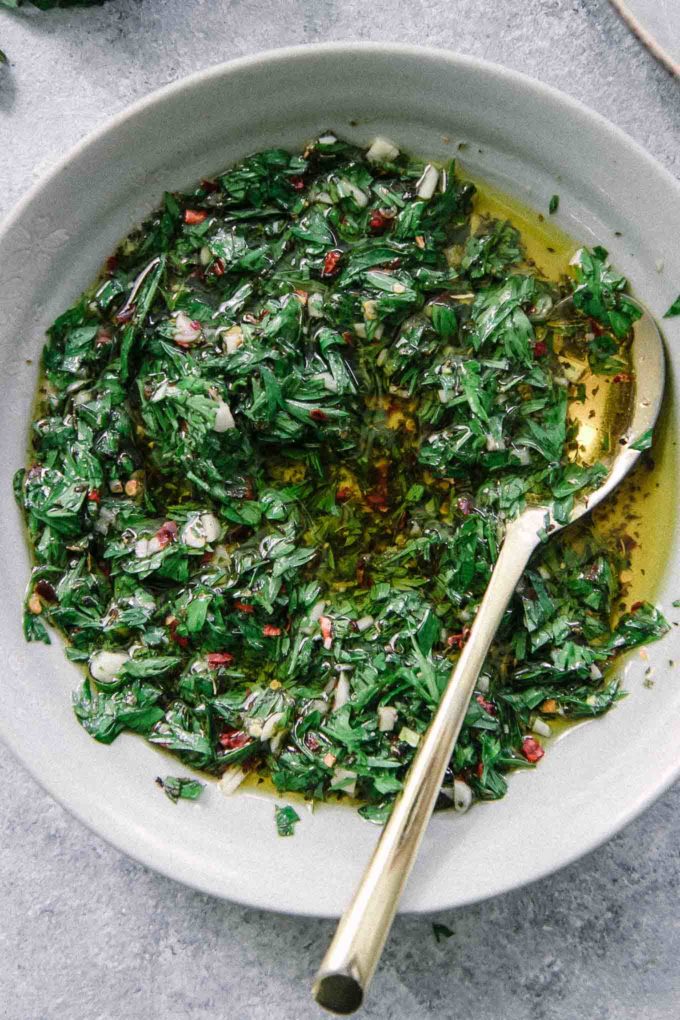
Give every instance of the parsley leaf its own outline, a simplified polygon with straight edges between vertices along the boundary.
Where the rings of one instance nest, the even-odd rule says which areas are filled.
[[[157,777],[156,782],[163,790],[166,795],[173,803],[177,803],[179,799],[197,800],[206,785],[190,778],[170,776],[166,776],[162,779]]]
[[[282,837],[286,837],[294,835],[296,824],[301,820],[294,808],[288,805],[282,807],[277,805],[275,809],[275,815],[276,827],[278,835]]]

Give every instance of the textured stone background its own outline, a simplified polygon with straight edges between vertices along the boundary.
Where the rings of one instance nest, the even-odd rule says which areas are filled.
[[[148,91],[208,64],[273,46],[355,38],[426,43],[488,58],[532,74],[580,98],[625,129],[673,171],[680,175],[680,88],[627,31],[605,0],[359,0],[110,0],[104,8],[77,12],[0,14],[0,43],[11,63],[0,71],[0,212],[4,212],[48,165],[94,126]],[[145,870],[99,841],[45,795],[5,750],[0,748],[0,1015],[6,1020],[192,1020],[224,1016],[237,1020],[306,1020],[322,1015],[309,1000],[308,983],[331,932],[331,923],[268,915],[206,898]],[[373,1020],[676,1020],[680,1014],[680,785],[635,824],[588,859],[522,892],[434,918],[399,918],[364,1016]],[[437,946],[430,925],[435,918],[453,928],[454,936]]]

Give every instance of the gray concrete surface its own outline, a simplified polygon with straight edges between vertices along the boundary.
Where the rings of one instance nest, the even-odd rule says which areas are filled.
[[[426,43],[486,57],[536,76],[580,98],[628,131],[676,174],[680,174],[680,88],[627,31],[604,0],[244,0],[110,0],[103,8],[42,14],[33,10],[0,14],[0,43],[11,63],[0,71],[0,212],[4,213],[51,161],[109,115],[153,89],[205,65],[269,47],[330,39],[385,39]],[[238,1020],[305,1020],[322,1015],[308,1000],[308,982],[331,931],[330,923],[268,915],[206,898],[145,870],[102,843],[48,798],[4,749],[0,749],[0,1015],[6,1020],[197,1020],[210,1017]],[[586,860],[528,889],[482,905],[430,918],[399,919],[364,1015],[372,1020],[672,1020],[680,1018],[680,786],[674,788],[637,823]],[[437,946],[432,934],[432,919],[447,924],[455,934]]]

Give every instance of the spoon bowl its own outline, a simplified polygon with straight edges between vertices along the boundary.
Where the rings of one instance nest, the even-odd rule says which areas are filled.
[[[633,328],[629,370],[613,376],[588,375],[584,401],[570,405],[570,416],[577,426],[576,440],[579,458],[587,463],[602,462],[609,468],[609,473],[601,485],[591,493],[585,503],[577,504],[571,520],[576,520],[603,500],[628,474],[643,451],[651,444],[651,433],[660,413],[665,385],[665,357],[662,337],[653,316],[643,304],[636,300],[635,304],[641,313]],[[642,439],[647,433],[649,442]]]

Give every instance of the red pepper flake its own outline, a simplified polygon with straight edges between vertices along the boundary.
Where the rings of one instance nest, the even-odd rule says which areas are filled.
[[[321,746],[319,741],[313,734],[308,732],[305,736],[304,741],[306,745],[310,750],[314,752],[318,750]]]
[[[539,761],[544,755],[544,750],[540,743],[535,738],[528,736],[523,738],[522,745],[522,753],[526,760],[532,763]]]
[[[324,642],[328,642],[332,641],[332,637],[333,631],[331,618],[323,615],[319,617],[319,621],[321,632]]]
[[[216,193],[219,189],[219,184],[215,180],[209,179],[205,179],[201,181],[201,188],[207,193]]]
[[[341,334],[343,341],[349,346],[353,346],[353,334],[349,331],[345,331]]]
[[[209,653],[206,657],[207,662],[211,669],[215,669],[221,666],[227,666],[232,664],[234,660],[234,655],[228,652],[216,652],[212,653]]]
[[[450,647],[455,647],[459,650],[462,650],[466,642],[470,632],[470,627],[464,627],[462,631],[448,636],[446,644]]]
[[[166,619],[166,624],[170,633],[170,640],[177,644],[180,648],[187,648],[189,644],[189,640],[187,636],[180,635],[176,633],[179,622],[175,617],[170,617]]]
[[[548,352],[548,344],[544,341],[537,341],[534,345],[533,349],[535,357],[544,357]]]
[[[200,561],[202,565],[208,565],[212,560],[214,556],[214,552],[208,551],[201,556]]]
[[[305,182],[302,176],[297,175],[290,178],[290,183],[292,187],[295,191],[299,191],[303,190],[305,186]]]
[[[254,605],[250,604],[239,601],[235,601],[234,608],[238,610],[247,614],[251,614],[254,613]]]
[[[136,310],[136,304],[126,304],[118,311],[114,317],[115,321],[120,324],[124,324],[130,321],[134,315]]]
[[[352,494],[352,489],[348,486],[340,486],[336,491],[335,496],[336,502],[341,503],[341,504],[347,502],[351,498]]]
[[[631,608],[631,612],[635,612],[641,608],[645,604],[641,601],[637,601],[632,604]]]
[[[589,321],[589,330],[597,336],[601,336],[611,331],[608,328],[600,323],[592,317]]]
[[[476,766],[474,771],[477,777],[481,780],[483,775],[484,768],[484,764],[480,761]]]
[[[492,715],[496,715],[496,708],[494,704],[487,700],[481,695],[477,695],[476,700],[481,707],[487,712]]]
[[[112,342],[112,335],[108,330],[104,328],[100,328],[97,334],[96,341],[95,340],[96,346],[103,346],[108,344]]]
[[[106,263],[106,268],[109,274],[113,274],[117,270],[118,266],[118,258],[114,255],[107,258]]]
[[[391,222],[391,218],[387,217],[381,210],[377,209],[372,212],[368,222],[369,229],[374,233],[382,233],[389,228]]]
[[[340,261],[342,257],[342,252],[338,250],[331,250],[325,254],[322,276],[333,276],[338,270]]]
[[[54,602],[58,601],[56,592],[53,586],[46,579],[39,579],[35,586],[35,592],[44,599],[49,602]]]
[[[627,372],[623,372],[617,374],[613,377],[612,382],[617,383],[623,383],[632,382],[634,378],[632,374]]]
[[[226,749],[236,749],[244,747],[249,741],[249,737],[244,731],[232,729],[221,733],[219,737],[219,742],[222,747]]]
[[[212,273],[216,276],[219,277],[223,276],[226,270],[226,264],[224,260],[220,258],[217,258],[212,265],[211,268]]]
[[[462,514],[467,515],[471,514],[474,508],[473,501],[468,497],[460,497],[457,501],[458,508]]]
[[[184,213],[184,222],[188,225],[196,225],[200,224],[206,220],[208,213],[204,210],[198,210],[186,209]]]
[[[166,521],[158,530],[154,536],[159,542],[161,549],[164,548],[177,538],[178,530],[178,525],[173,521]]]
[[[322,410],[318,408],[310,410],[310,418],[315,421],[320,422],[326,422],[328,419],[328,415]]]
[[[389,500],[389,464],[385,462],[376,465],[375,472],[377,477],[376,482],[373,488],[365,497],[367,503],[381,512],[385,512],[388,508]]]
[[[101,499],[100,489],[94,488],[89,490],[87,496],[87,500],[98,504]]]
[[[262,635],[266,637],[276,637],[280,636],[282,632],[280,627],[275,626],[270,624],[266,624],[262,629]]]
[[[360,557],[357,564],[355,574],[357,584],[362,588],[370,588],[372,583],[371,579],[368,572],[368,557]]]

